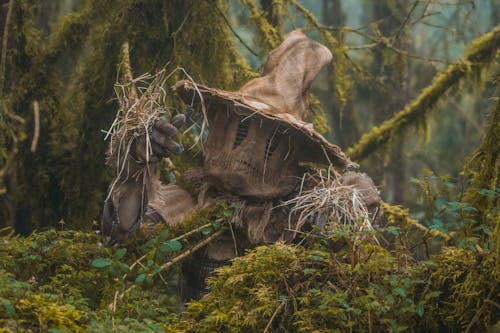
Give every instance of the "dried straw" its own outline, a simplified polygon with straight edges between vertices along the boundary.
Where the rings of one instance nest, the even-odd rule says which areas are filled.
[[[164,87],[166,82],[173,73],[167,74],[165,70],[161,70],[156,74],[152,75],[147,73],[140,76],[125,83],[116,83],[114,89],[119,105],[119,109],[115,118],[110,128],[106,133],[105,139],[111,137],[111,141],[107,160],[113,162],[113,166],[116,176],[115,180],[112,184],[111,189],[120,182],[125,182],[131,177],[138,179],[142,175],[147,174],[149,162],[152,155],[152,149],[149,135],[146,135],[151,129],[154,123],[163,115],[169,114],[165,106],[167,93]],[[137,138],[144,135],[146,139],[146,159],[143,163],[144,167],[137,170],[132,175],[129,162],[131,150],[134,142]]]
[[[132,178],[145,184],[146,177],[151,174],[150,165],[151,157],[153,153],[150,138],[146,133],[150,133],[153,125],[161,117],[166,115],[169,120],[173,114],[167,106],[167,93],[165,87],[168,80],[179,71],[196,86],[193,80],[183,68],[179,67],[168,73],[164,69],[153,75],[148,73],[133,79],[130,68],[126,66],[129,61],[125,60],[123,80],[125,83],[116,83],[114,88],[119,107],[117,114],[110,128],[106,133],[105,140],[111,137],[110,146],[108,153],[108,163],[112,163],[116,177],[112,184],[108,195],[110,195],[117,184],[123,183]],[[146,141],[146,160],[132,166],[130,153],[135,140],[140,136],[144,136]],[[202,142],[201,138],[207,125],[206,109],[202,102],[202,110],[203,118],[200,133],[195,139],[195,145]],[[128,54],[128,50],[124,49],[123,53]],[[201,93],[197,91],[202,99]]]
[[[289,229],[297,231],[307,222],[317,225],[328,233],[338,228],[355,233],[367,230],[373,230],[370,214],[363,200],[363,194],[361,190],[352,185],[343,185],[341,182],[341,175],[335,171],[332,166],[327,169],[319,170],[314,174],[308,173],[304,175],[300,191],[298,195],[291,199],[282,203],[283,206],[290,206]],[[312,189],[304,190],[304,186],[305,182],[315,184]],[[293,229],[290,220],[291,222],[292,218],[298,220]]]

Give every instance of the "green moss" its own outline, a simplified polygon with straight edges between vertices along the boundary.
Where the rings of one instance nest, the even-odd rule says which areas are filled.
[[[259,331],[282,332],[287,331],[310,332],[325,332],[334,327],[340,331],[351,330],[358,332],[383,331],[394,329],[403,329],[414,318],[417,307],[410,298],[419,282],[419,269],[415,267],[405,273],[398,271],[396,262],[385,249],[363,243],[356,251],[359,259],[358,264],[352,265],[347,252],[333,253],[323,247],[313,250],[278,243],[270,246],[259,247],[247,253],[244,257],[233,260],[232,265],[218,270],[217,276],[209,280],[211,292],[198,302],[190,302],[183,319],[176,326],[177,331],[218,332],[252,332]]]
[[[19,24],[12,27],[11,32],[18,57],[8,68],[7,78],[10,89],[0,112],[7,111],[27,119],[25,127],[14,124],[16,138],[3,131],[0,135],[0,162],[9,159],[15,163],[16,174],[10,173],[1,179],[0,188],[8,202],[13,202],[19,231],[27,233],[34,227],[43,227],[63,218],[75,226],[88,226],[88,221],[99,218],[105,190],[110,177],[103,165],[106,147],[101,130],[109,128],[116,111],[116,105],[110,102],[119,65],[119,49],[125,39],[129,39],[131,63],[135,73],[154,72],[170,61],[169,68],[184,67],[197,81],[221,88],[235,89],[254,75],[234,47],[231,33],[216,7],[226,12],[228,1],[204,2],[194,7],[184,3],[153,0],[124,3],[117,0],[96,1],[88,0],[79,10],[61,17],[50,35],[45,40],[33,20],[34,5],[29,1],[16,2],[16,14]],[[41,115],[40,140],[35,154],[29,151],[29,141],[21,143],[19,139],[31,136],[33,131],[31,106],[34,99],[39,102]],[[185,107],[169,92],[166,107]],[[13,179],[17,186],[9,191],[2,184]],[[166,85],[171,85],[183,75],[179,70]],[[12,144],[14,139],[18,141],[17,147]],[[9,157],[15,151],[16,157]],[[2,211],[11,211],[5,207]]]
[[[479,255],[465,249],[445,248],[442,253],[434,258],[435,268],[427,279],[424,295],[434,291],[439,291],[440,296],[430,301],[428,315],[423,318],[434,331],[441,331],[444,326],[451,331],[485,332],[498,321],[498,305],[494,303],[500,292],[500,278],[499,253],[495,252]]]
[[[259,32],[260,40],[260,44],[262,47],[264,52],[261,53],[266,53],[277,47],[282,40],[282,37],[277,29],[268,21],[266,17],[266,13],[262,12],[257,5],[255,0],[241,0],[244,5],[250,10],[250,20],[256,25]]]
[[[471,217],[479,223],[489,227],[489,231],[495,228],[496,223],[495,218],[500,215],[498,208],[494,210],[494,202],[499,194],[496,192],[500,185],[498,177],[498,159],[500,155],[500,99],[497,98],[488,119],[488,123],[483,141],[465,164],[463,174],[468,178],[470,183],[464,196],[463,201],[476,208],[476,211],[471,213]],[[466,231],[470,235],[472,230]],[[472,226],[467,227],[472,228]]]

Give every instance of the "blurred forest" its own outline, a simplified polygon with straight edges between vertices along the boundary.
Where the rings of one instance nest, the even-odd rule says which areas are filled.
[[[500,185],[498,180],[500,143],[499,58],[500,32],[500,3],[496,0],[128,0],[0,0],[0,227],[5,235],[0,262],[0,323],[8,330],[45,331],[53,327],[68,331],[225,331],[230,332],[281,331],[322,332],[338,326],[340,331],[467,331],[499,331],[499,299]],[[95,234],[111,173],[103,166],[107,144],[104,131],[110,127],[118,108],[113,89],[123,64],[120,48],[128,41],[131,68],[135,76],[182,67],[195,81],[213,87],[234,91],[258,73],[270,50],[279,45],[286,33],[299,28],[333,52],[333,62],[313,84],[310,116],[315,128],[340,147],[372,177],[382,193],[389,228],[381,230],[389,240],[388,250],[366,244],[358,248],[359,259],[373,256],[373,266],[358,268],[341,253],[325,260],[327,249],[314,245],[316,253],[282,244],[256,249],[222,270],[209,296],[189,306],[185,319],[173,315],[176,301],[163,295],[176,285],[157,287],[158,274],[166,269],[157,246],[187,230],[169,232],[134,250],[102,248],[100,236]],[[353,287],[341,300],[338,291],[326,297],[322,288],[332,276],[319,273],[334,262],[345,265],[337,278],[349,280]],[[294,305],[265,297],[286,288],[277,281],[283,277],[258,273],[281,267],[296,284]],[[228,289],[246,290],[229,278],[236,274],[249,283],[269,283],[266,289],[248,291],[256,301],[249,310]],[[184,76],[176,70],[167,83],[167,108],[189,113],[168,88]],[[201,160],[195,148],[173,161],[180,174]],[[171,166],[164,165],[158,176],[168,183]],[[227,213],[231,207],[220,207],[203,218],[204,223],[214,214]],[[372,290],[369,303],[356,289]],[[331,311],[348,303],[354,308],[341,313]],[[249,265],[262,258],[252,277]],[[319,256],[319,266],[309,267],[313,255]],[[144,307],[140,297],[154,302]],[[152,263],[137,265],[147,256]],[[359,280],[341,274],[359,274]],[[188,132],[181,140],[192,141]],[[321,297],[332,302],[319,304]],[[243,312],[250,316],[240,321]]]

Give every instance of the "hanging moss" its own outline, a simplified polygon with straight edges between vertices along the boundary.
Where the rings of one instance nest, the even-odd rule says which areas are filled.
[[[89,0],[76,12],[70,13],[61,18],[51,34],[43,42],[40,30],[33,22],[34,5],[29,0],[14,2],[13,22],[10,32],[17,56],[7,75],[9,90],[1,111],[27,119],[25,128],[15,123],[18,146],[11,150],[12,138],[2,131],[0,141],[0,160],[5,160],[12,150],[19,151],[13,168],[18,173],[6,176],[18,185],[7,192],[7,188],[0,184],[6,202],[13,203],[20,232],[28,233],[33,226],[41,227],[53,224],[63,217],[75,226],[89,225],[89,221],[98,218],[109,177],[103,166],[105,145],[101,131],[108,128],[116,111],[116,105],[110,101],[113,96],[113,85],[117,75],[119,47],[124,39],[129,39],[132,66],[136,73],[153,72],[170,62],[171,69],[181,65],[197,80],[211,85],[229,89],[237,88],[254,75],[234,48],[231,33],[217,8],[226,12],[228,1],[220,1],[197,3],[151,0],[137,1],[126,3],[116,0],[97,1]],[[35,99],[40,104],[40,141],[35,153],[29,152],[30,140],[26,140],[20,147],[20,139],[31,138],[34,129],[32,104]],[[182,108],[170,92],[167,102],[174,106]],[[168,84],[172,84],[183,75],[179,71]]]
[[[254,22],[257,27],[261,39],[260,43],[266,53],[273,49],[277,47],[282,40],[282,37],[277,29],[266,19],[266,14],[261,11],[255,2],[255,0],[241,0],[244,5],[250,10],[250,18],[252,22]]]
[[[373,128],[370,133],[363,135],[359,141],[347,151],[347,155],[356,160],[361,160],[365,158],[375,150],[387,143],[396,133],[401,133],[410,126],[420,122],[434,109],[436,104],[451,88],[455,86],[464,78],[476,75],[483,70],[496,59],[498,46],[500,38],[500,27],[497,27],[490,32],[472,42],[467,51],[463,60],[451,65],[442,73],[435,77],[431,85],[424,89],[417,98],[410,103],[401,111],[397,113],[390,119],[384,122],[379,126]]]
[[[496,211],[492,210],[494,202],[499,195],[498,190],[500,187],[498,176],[498,161],[500,154],[500,98],[496,98],[495,104],[488,118],[488,124],[484,138],[481,144],[471,156],[464,166],[464,175],[469,178],[470,184],[464,196],[463,201],[468,203],[477,210],[470,215],[481,225],[488,226],[490,232],[495,226],[495,217],[500,215],[500,211]]]
[[[319,23],[311,12],[297,1],[295,0],[287,0],[301,13],[309,24],[319,31],[322,40],[331,51],[333,56],[332,66],[333,70],[332,74],[335,84],[335,92],[337,96],[339,105],[341,109],[346,105],[352,84],[347,72],[349,68],[349,64],[346,57],[344,48],[342,43],[335,38],[331,32],[327,30]]]

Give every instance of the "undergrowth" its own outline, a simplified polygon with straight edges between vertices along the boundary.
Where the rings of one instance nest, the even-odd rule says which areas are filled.
[[[185,311],[178,315],[183,307],[179,293],[181,276],[178,264],[195,246],[225,229],[235,207],[221,202],[213,209],[206,209],[190,215],[181,226],[169,230],[159,227],[149,239],[138,238],[120,247],[108,247],[99,232],[61,231],[51,230],[35,233],[25,238],[9,234],[3,235],[0,247],[0,332],[246,332],[401,332],[486,331],[499,320],[498,305],[500,278],[498,250],[494,243],[484,247],[462,246],[457,243],[437,249],[426,259],[417,260],[411,253],[418,230],[405,222],[405,211],[395,209],[389,212],[389,222],[381,229],[356,232],[339,229],[332,234],[325,235],[318,229],[311,230],[297,245],[280,243],[249,249],[245,255],[234,259],[230,265],[222,267],[208,281],[210,292],[198,301],[192,301],[185,305]],[[381,246],[373,241],[374,237],[380,240]]]

